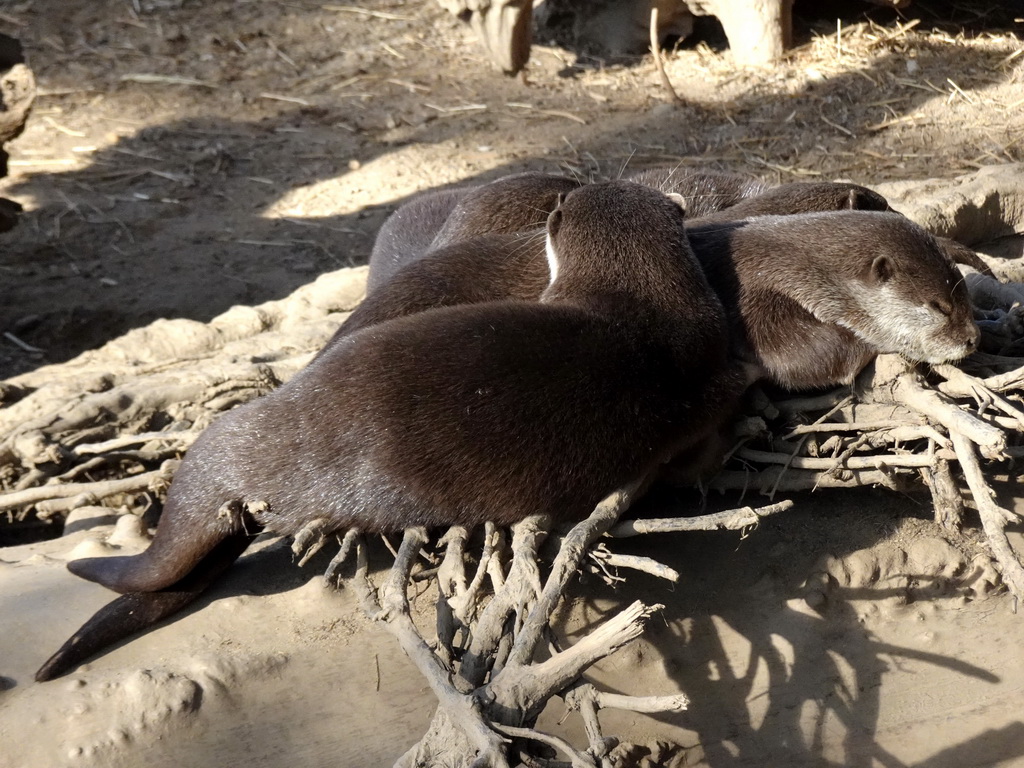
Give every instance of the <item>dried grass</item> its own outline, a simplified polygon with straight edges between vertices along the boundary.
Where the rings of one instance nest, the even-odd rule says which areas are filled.
[[[665,67],[677,90],[706,112],[711,124],[725,120],[749,135],[743,141],[707,142],[706,149],[728,167],[755,165],[776,171],[783,178],[844,175],[876,181],[896,176],[952,176],[982,164],[1020,162],[1024,117],[1016,111],[1024,102],[1020,95],[1022,41],[1013,33],[956,34],[928,28],[918,19],[886,26],[869,21],[837,26],[834,33],[815,35],[810,41],[791,50],[772,69],[739,71],[728,57],[701,44],[692,50],[672,53]],[[945,164],[930,163],[937,143],[961,145],[962,151],[944,153]],[[857,151],[843,153],[842,144],[857,140]],[[771,136],[758,136],[760,125],[771,125]],[[987,145],[975,155],[967,155],[967,146]],[[802,162],[783,162],[782,158],[803,158]],[[982,134],[973,143],[967,136]]]

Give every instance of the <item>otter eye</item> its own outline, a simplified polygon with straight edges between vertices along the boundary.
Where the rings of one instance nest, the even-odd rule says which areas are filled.
[[[946,317],[950,317],[952,309],[950,305],[936,301],[930,301],[927,306],[931,309]]]

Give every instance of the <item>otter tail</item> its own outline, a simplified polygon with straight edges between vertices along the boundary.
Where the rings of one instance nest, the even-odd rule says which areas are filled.
[[[248,531],[260,532],[261,527],[239,503],[228,502],[217,512],[196,514],[170,497],[157,527],[155,537],[147,549],[138,555],[79,559],[68,562],[67,568],[77,576],[100,584],[114,591],[122,593],[153,592],[171,587],[183,579],[211,552],[230,537]]]
[[[179,611],[193,601],[240,556],[257,534],[242,531],[226,535],[178,582],[158,591],[137,591],[122,595],[96,613],[40,667],[35,676],[36,681],[43,682],[62,675],[99,651],[134,633],[146,628]],[[98,558],[92,562],[105,562],[113,559],[132,560],[136,558]]]

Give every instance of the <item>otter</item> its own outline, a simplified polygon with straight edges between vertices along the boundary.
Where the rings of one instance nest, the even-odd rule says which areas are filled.
[[[406,263],[430,251],[480,235],[509,234],[525,231],[541,230],[547,217],[557,204],[559,195],[567,194],[581,185],[575,179],[551,174],[529,172],[504,177],[488,184],[429,192],[399,207],[383,224],[375,240],[370,259],[367,291],[371,293]]]
[[[791,182],[772,187],[764,183],[734,174],[711,172],[681,171],[674,169],[657,168],[640,172],[629,178],[667,193],[680,195],[694,226],[712,222],[735,221],[751,217],[849,210],[862,210],[898,213],[881,194],[866,187],[848,182]],[[990,267],[974,251],[958,242],[944,236],[932,235],[939,247],[954,263],[968,266],[990,277],[995,277]],[[412,259],[407,257],[395,264],[406,263]]]
[[[740,174],[720,171],[699,170],[680,166],[656,166],[631,173],[625,177],[633,182],[646,185],[668,194],[675,193],[683,196],[690,217],[697,218],[729,208],[746,199],[756,197],[772,188],[767,182]]]
[[[711,223],[688,228],[690,242],[704,270],[731,317],[734,349],[739,357],[759,367],[762,378],[787,389],[812,389],[848,383],[880,352],[899,353],[912,360],[933,363],[957,360],[975,351],[980,337],[966,287],[950,258],[929,233],[896,212],[846,211],[842,212],[759,217],[731,223]]]
[[[897,213],[881,194],[866,187],[848,182],[792,182],[773,187],[761,181],[730,173],[688,170],[677,167],[658,167],[638,172],[627,178],[656,188],[667,194],[680,194],[694,225],[717,221],[732,221],[764,215],[783,215],[846,210],[864,210]],[[986,275],[995,277],[990,267],[972,250],[949,238],[933,235],[938,246],[955,263],[971,267]]]
[[[852,210],[891,211],[888,201],[881,195],[868,188],[845,182],[794,182],[773,187],[756,195],[739,201],[727,208],[705,212],[699,215],[691,214],[691,226],[720,221],[732,221],[770,215],[794,215],[806,213]],[[689,198],[680,192],[690,211],[694,210]]]
[[[550,211],[557,195],[580,185],[573,179],[541,173],[526,173],[506,177],[485,185],[427,192],[402,206],[386,220],[378,234],[371,254],[367,291],[374,291],[405,265],[447,245],[477,236],[500,233],[517,233],[523,236],[540,231],[537,220]],[[846,182],[791,182],[774,187],[736,174],[658,168],[637,173],[631,179],[669,194],[679,194],[694,224],[716,221],[730,221],[764,215],[780,215],[845,210],[893,211],[884,197],[869,188]],[[968,266],[993,277],[990,267],[969,248],[946,237],[934,236],[941,247],[956,263]]]
[[[542,232],[544,219],[557,203],[558,194],[566,194],[582,184],[575,179],[536,171],[507,176],[485,184],[427,192],[400,206],[381,226],[371,253],[367,289],[370,294],[405,265],[435,250],[482,235]],[[669,194],[681,195],[689,219],[731,220],[760,215],[778,215],[850,208],[888,211],[888,203],[882,196],[858,185],[842,183],[789,183],[776,187],[735,174],[660,168],[638,172],[629,179]]]
[[[486,184],[428,192],[399,207],[384,223],[376,238],[370,259],[367,292],[372,293],[406,265],[446,246],[476,237],[497,234],[516,234],[529,241],[534,234],[543,239],[542,221],[557,203],[557,197],[581,185],[576,179],[538,172],[528,172],[504,177]],[[626,179],[681,197],[688,216],[694,225],[715,221],[732,221],[764,215],[782,215],[845,210],[893,211],[886,199],[872,189],[848,182],[791,182],[776,186],[735,173],[687,169],[676,166],[640,170]],[[953,261],[992,276],[991,269],[970,249],[950,239],[936,236],[936,241]],[[448,304],[461,303],[453,296]]]
[[[896,352],[918,361],[933,362],[958,359],[974,351],[979,335],[966,289],[946,250],[938,240],[896,212],[870,211],[827,212],[755,217],[734,222],[694,221],[686,229],[694,253],[730,314],[734,354],[758,367],[761,378],[786,389],[815,389],[847,383],[880,352]],[[481,250],[470,240],[428,253],[410,263],[370,294],[339,328],[333,341],[384,320],[433,307],[511,297],[525,299],[539,297],[548,268],[543,255],[543,239],[530,234],[490,236],[502,245]],[[839,185],[828,195],[809,189],[814,200],[849,198],[850,185]],[[791,189],[783,199],[798,200]]]
[[[387,218],[376,235],[369,261],[370,271],[366,290],[371,291],[401,266],[410,254],[421,254],[430,249],[431,243],[453,210],[464,197],[480,187],[470,186],[450,189],[432,190],[417,196],[402,205]]]
[[[541,295],[532,301],[505,300],[432,309],[370,326],[344,337],[277,391],[223,414],[189,449],[172,483],[152,544],[138,556],[82,559],[68,563],[71,572],[125,594],[84,625],[37,673],[37,680],[49,680],[107,644],[182,607],[243,550],[260,528],[291,536],[317,518],[331,530],[353,527],[365,532],[399,530],[411,526],[507,524],[539,512],[570,520],[584,518],[610,491],[643,477],[717,428],[747,385],[744,369],[728,359],[726,313],[687,243],[683,213],[674,201],[650,188],[623,181],[574,189],[548,217],[545,252],[551,268]]]
[[[358,330],[392,319],[439,307],[479,303],[501,299],[538,300],[550,281],[545,252],[545,229],[518,234],[488,234],[457,241],[428,252],[386,280],[380,280],[350,315],[319,354],[324,354],[339,340]]]

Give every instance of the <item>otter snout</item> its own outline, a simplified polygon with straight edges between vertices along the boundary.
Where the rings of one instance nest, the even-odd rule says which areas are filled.
[[[980,342],[980,329],[975,322],[970,322],[968,337],[965,344],[967,350],[965,356],[970,354],[977,350]]]
[[[969,355],[977,350],[980,342],[980,329],[973,319],[973,317],[968,317],[954,329],[956,330],[951,329],[951,335],[959,343],[960,352],[950,359],[960,359]]]
[[[941,363],[959,360],[971,354],[977,350],[980,342],[980,328],[971,320],[954,328],[947,328],[940,334],[936,334],[931,343],[925,361],[931,363]]]

